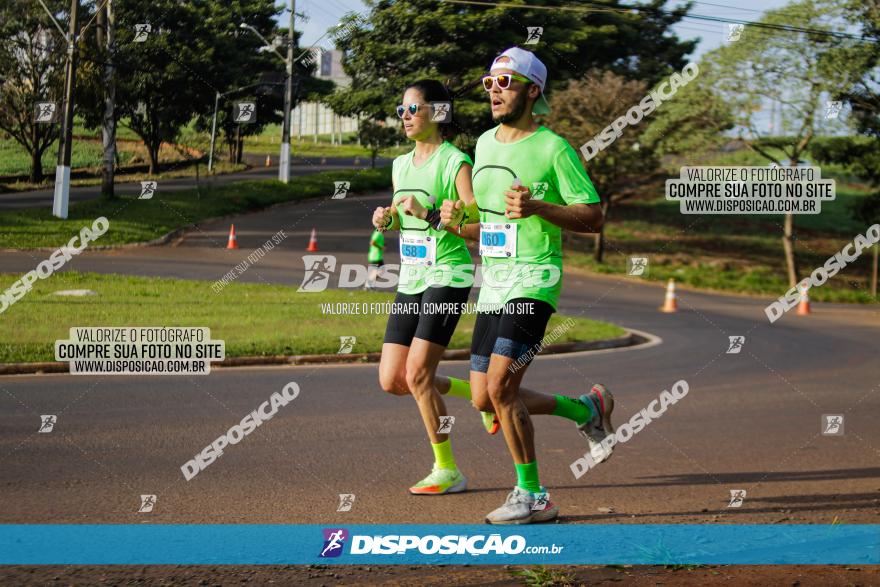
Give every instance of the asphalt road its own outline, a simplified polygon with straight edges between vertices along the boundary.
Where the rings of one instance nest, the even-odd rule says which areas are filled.
[[[217,369],[205,377],[72,376],[66,375],[13,376],[0,379],[0,523],[77,522],[112,523],[475,523],[500,504],[516,480],[502,437],[487,437],[474,409],[454,397],[447,401],[456,420],[452,435],[457,461],[470,480],[471,492],[438,498],[409,496],[404,489],[430,471],[431,453],[413,401],[380,392],[375,364],[337,366]],[[612,460],[576,480],[569,467],[587,448],[571,422],[547,416],[535,418],[541,479],[561,508],[561,522],[703,523],[810,522],[880,523],[880,369],[877,346],[880,313],[873,307],[815,304],[812,317],[786,316],[771,326],[762,313],[768,300],[679,290],[679,313],[660,314],[663,287],[633,280],[568,273],[559,311],[613,322],[657,335],[663,343],[645,348],[537,358],[525,378],[526,385],[542,391],[580,395],[594,382],[603,382],[615,392],[617,424],[631,417],[679,379],[689,382],[689,394],[616,451]],[[288,238],[239,278],[244,281],[298,285],[302,275],[302,255],[312,226],[317,228],[319,248],[345,262],[364,262],[371,210],[389,195],[309,200],[242,217],[204,223],[173,246],[84,252],[67,266],[78,270],[216,280],[280,229]],[[291,380],[301,385],[301,395],[189,482],[179,467]],[[0,255],[0,272],[25,272],[46,252],[19,252]],[[821,435],[822,414],[844,414],[843,436]],[[229,222],[236,222],[241,250],[223,249]],[[53,433],[37,434],[41,413],[59,416]],[[153,513],[137,513],[141,493],[158,495]],[[441,373],[465,377],[466,362],[443,363]],[[742,508],[727,508],[731,489],[748,491]],[[336,512],[340,493],[357,495],[351,512]],[[727,354],[728,336],[746,336],[741,353]],[[293,303],[306,303],[307,295],[290,290]],[[278,328],[296,329],[281,316]],[[214,295],[206,282],[205,304]]]
[[[248,180],[276,179],[278,175],[278,154],[272,154],[272,165],[268,167],[264,165],[265,155],[250,154],[245,156],[246,162],[254,166],[250,169],[240,172],[218,175],[210,179],[201,178],[202,184],[221,185]],[[356,164],[354,158],[293,157],[291,171],[294,176],[329,170],[362,168],[370,163],[367,158],[361,157]],[[39,190],[23,192],[0,193],[0,212],[9,210],[39,207],[53,208],[54,188]],[[100,197],[100,185],[94,186],[71,187],[70,192],[70,203],[92,200]],[[159,180],[160,192],[168,192],[194,188],[197,182],[194,178],[163,179]],[[116,183],[116,194],[123,196],[138,196],[141,192],[140,182]],[[378,158],[377,165],[390,163],[390,159]],[[202,173],[207,169],[203,166]]]

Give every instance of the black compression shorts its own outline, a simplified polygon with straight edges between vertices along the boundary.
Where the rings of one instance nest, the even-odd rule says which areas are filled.
[[[444,287],[430,287],[418,294],[397,293],[386,328],[384,342],[410,346],[413,338],[419,338],[446,347],[449,343],[460,318],[462,309],[467,303],[470,288]]]
[[[548,302],[527,298],[515,298],[506,303],[502,309],[496,312],[478,314],[474,330],[471,349],[471,371],[487,372],[491,355],[496,354],[516,360],[528,355],[526,363],[530,362],[529,350],[533,354],[537,354],[549,320],[555,310]]]

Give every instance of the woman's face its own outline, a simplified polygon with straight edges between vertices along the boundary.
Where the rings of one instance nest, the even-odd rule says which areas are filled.
[[[430,104],[425,101],[421,92],[414,88],[408,88],[405,93],[402,101],[405,111],[402,120],[404,130],[407,137],[412,140],[423,140],[438,132],[438,124],[430,120],[431,116],[431,109]],[[418,110],[415,115],[411,114],[409,107],[412,104],[418,104]]]

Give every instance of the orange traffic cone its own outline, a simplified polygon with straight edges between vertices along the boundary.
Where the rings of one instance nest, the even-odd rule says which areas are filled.
[[[266,167],[270,167],[271,165],[271,155],[269,155],[267,154],[265,165]]]
[[[808,294],[808,288],[801,286],[799,286],[801,293],[800,299],[797,310],[797,315],[807,315],[811,314],[810,300]]]
[[[234,224],[231,226],[228,240],[227,249],[239,249],[238,245],[235,231]]]
[[[307,249],[307,252],[317,252],[318,250],[317,244],[316,231],[313,227]]]
[[[667,285],[664,303],[660,310],[665,313],[672,313],[677,312],[677,304],[674,279],[670,278]]]

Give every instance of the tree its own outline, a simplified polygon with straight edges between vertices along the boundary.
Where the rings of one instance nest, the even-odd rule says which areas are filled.
[[[574,145],[584,142],[584,138],[596,136],[612,121],[622,115],[646,95],[649,86],[644,82],[625,79],[610,71],[591,70],[585,77],[569,82],[567,86],[554,92],[550,98],[551,112],[547,118],[547,125]],[[635,127],[630,127],[608,147],[587,163],[589,175],[601,199],[601,204],[607,223],[614,204],[635,194],[634,187],[645,180],[658,167],[658,161],[649,147],[640,144],[646,127],[642,124]],[[603,262],[605,244],[604,227],[595,236],[594,256],[597,262]]]
[[[285,66],[274,54],[260,50],[264,42],[251,32],[240,28],[240,23],[247,23],[268,35],[276,28],[274,18],[279,12],[272,0],[235,1],[226,3],[208,2],[179,2],[175,0],[127,0],[115,5],[117,24],[116,81],[116,117],[142,138],[148,153],[151,175],[159,171],[159,150],[162,144],[174,142],[183,126],[196,119],[199,129],[209,128],[216,94],[258,83],[263,72],[283,70]],[[84,60],[84,83],[86,87],[83,114],[92,129],[100,125],[105,112],[101,103],[105,54],[89,38],[91,49]],[[249,97],[257,97],[259,104],[257,124],[244,127],[244,132],[257,132],[267,123],[277,121],[278,105],[269,94],[264,95],[253,89]],[[225,102],[220,112],[220,127],[230,138],[236,129],[225,121],[232,109],[232,102]],[[148,34],[139,36],[136,28],[144,24],[151,26]]]
[[[31,159],[29,177],[30,182],[37,183],[43,180],[42,156],[58,137],[58,127],[54,124],[35,123],[34,116],[36,103],[41,101],[54,102],[60,113],[64,72],[66,42],[53,27],[40,4],[26,0],[7,0],[0,8],[0,128],[27,151]],[[50,7],[61,9],[58,2],[49,2]]]
[[[394,128],[388,126],[381,122],[377,122],[369,119],[365,119],[360,122],[359,131],[359,137],[363,146],[369,150],[371,155],[371,167],[375,169],[375,163],[377,155],[380,150],[394,145],[400,136],[399,132]]]
[[[350,87],[331,96],[328,101],[338,114],[383,119],[392,112],[406,83],[424,77],[448,80],[457,92],[455,108],[466,141],[472,141],[491,124],[491,113],[479,82],[493,58],[506,48],[516,45],[535,51],[548,67],[550,89],[595,67],[610,70],[629,79],[640,79],[652,84],[673,70],[683,67],[686,54],[693,50],[696,42],[680,42],[669,28],[686,14],[688,6],[665,12],[660,10],[665,0],[653,0],[634,11],[616,0],[601,3],[602,10],[543,10],[535,7],[560,5],[552,0],[536,0],[521,8],[511,8],[487,3],[483,6],[424,0],[401,2],[390,0],[368,0],[369,14],[364,20],[352,14],[342,21],[336,43],[344,52],[343,65],[352,82]],[[527,27],[544,27],[539,43],[526,45]]]
[[[734,115],[734,120],[746,145],[771,163],[782,164],[782,160],[767,147],[771,144],[781,149],[792,166],[796,166],[810,146],[825,108],[825,101],[842,87],[850,87],[861,75],[865,65],[858,60],[841,58],[858,42],[844,37],[808,32],[817,30],[833,33],[847,33],[841,5],[833,0],[801,0],[781,9],[765,12],[760,22],[777,27],[798,27],[800,31],[747,28],[740,39],[707,54],[700,66],[705,85],[712,88],[726,101]],[[785,214],[782,241],[789,283],[793,288],[800,281],[795,252],[794,215]],[[768,134],[759,128],[757,113],[770,105],[780,110],[781,128],[786,140],[767,143]]]

